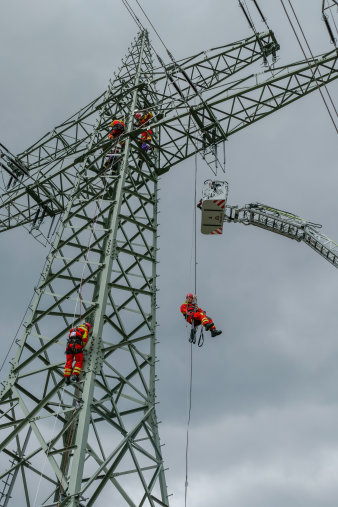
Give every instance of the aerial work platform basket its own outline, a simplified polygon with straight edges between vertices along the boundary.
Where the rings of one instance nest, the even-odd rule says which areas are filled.
[[[199,206],[202,212],[201,217],[201,230],[202,234],[222,234],[225,210],[228,193],[228,183],[225,181],[219,181],[205,180],[202,192],[202,198]]]

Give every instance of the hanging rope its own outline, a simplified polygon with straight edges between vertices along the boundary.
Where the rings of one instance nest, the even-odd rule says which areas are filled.
[[[74,424],[75,420],[75,416],[79,407],[78,401],[75,398],[74,409],[70,427],[68,431],[69,433],[66,445],[64,465],[63,465],[60,483],[58,494],[58,498],[57,502],[56,507],[60,507],[59,506],[61,500],[62,488],[62,481],[64,477],[65,471],[67,464],[69,452],[69,446],[71,445],[71,441],[73,434]]]
[[[88,258],[91,249],[92,239],[94,235],[96,222],[107,183],[107,179],[106,174],[109,168],[110,167],[106,167],[103,176],[102,183],[102,187],[96,195],[95,204],[96,205],[94,215],[91,222],[91,230],[86,249],[84,266],[82,271],[79,288],[74,310],[72,325],[74,327],[75,316],[77,311],[77,306],[80,300],[80,322],[82,318],[82,289],[84,277],[84,273]],[[69,447],[71,443],[71,439],[73,434],[74,424],[79,406],[77,399],[75,399],[74,409],[73,413],[67,441],[65,449],[65,461],[61,473],[61,477],[56,507],[58,507],[61,501],[62,483],[68,459],[69,451]],[[46,453],[42,469],[40,475],[34,502],[33,507],[35,507],[41,483],[41,479],[47,462],[47,453]],[[61,392],[60,401],[54,421],[54,425],[52,431],[53,435],[55,431],[55,428],[61,405],[63,403],[63,399],[64,386]]]
[[[187,506],[188,481],[189,461],[189,430],[191,417],[192,395],[193,367],[193,345],[197,339],[195,337],[195,341],[190,341],[190,372],[189,376],[188,399],[188,415],[186,437],[185,465],[185,507]],[[194,293],[197,294],[197,154],[195,154],[195,166],[194,189]],[[201,347],[204,341],[203,330],[202,328],[200,337],[198,341],[198,346]],[[192,323],[192,330],[195,329]],[[203,337],[201,342],[201,336]]]
[[[98,217],[98,215],[103,198],[107,183],[107,171],[111,167],[107,166],[101,179],[102,187],[99,191],[96,196],[95,205],[95,211],[92,220],[91,219],[90,233],[86,250],[84,264],[81,276],[78,294],[75,307],[73,316],[72,327],[74,327],[75,315],[77,310],[77,306],[80,301],[80,322],[82,319],[82,291],[84,276],[85,269],[87,264],[88,258],[91,248],[92,241],[94,236],[95,228]],[[117,145],[121,140],[120,138],[112,145],[112,150],[116,149]]]
[[[135,0],[144,15],[165,49],[174,66],[169,73],[168,69],[150,41],[149,42],[150,46],[153,50],[168,79],[169,90],[172,85],[188,109],[190,109],[189,101],[182,91],[178,80],[177,73],[181,73],[186,81],[193,89],[203,104],[203,99],[200,92],[196,87],[185,71],[175,59],[173,55],[165,44],[150,18],[137,0]],[[121,0],[133,18],[137,25],[141,30],[145,30],[145,27],[135,13],[128,0]],[[198,153],[200,150],[197,141],[192,136],[190,141]],[[200,131],[200,127],[197,123],[193,116],[190,116],[191,123],[195,126],[196,132]],[[178,116],[180,114],[174,99],[173,102],[173,106]],[[217,160],[221,166],[221,162],[217,157],[217,152],[215,152],[216,166],[217,169]],[[211,163],[209,162],[203,157],[206,162],[211,169]],[[174,77],[175,74],[176,80]]]
[[[46,466],[47,458],[47,453],[46,451],[44,458],[43,466],[42,466],[39,478],[39,480],[35,496],[33,507],[36,507],[36,504],[41,484],[42,476],[44,472]],[[56,422],[58,418],[61,406],[62,401],[62,397],[64,389],[64,387],[62,387],[62,388],[59,405],[58,404],[57,412],[54,419],[54,423],[51,434],[54,435],[55,431]],[[50,443],[48,447],[48,451],[49,451],[50,445],[53,440],[54,439],[50,439]]]
[[[188,457],[189,451],[189,430],[191,415],[192,390],[193,367],[192,355],[193,347],[193,343],[191,343],[190,350],[190,370],[189,381],[188,404],[188,418],[187,422],[186,441],[185,464],[185,507],[187,506],[188,479]]]

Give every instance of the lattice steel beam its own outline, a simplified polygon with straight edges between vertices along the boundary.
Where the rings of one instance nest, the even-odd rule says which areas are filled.
[[[38,505],[97,505],[109,500],[118,505],[168,505],[164,471],[155,410],[156,272],[157,228],[157,174],[153,167],[158,163],[156,154],[152,155],[152,167],[143,164],[141,172],[138,148],[127,135],[118,177],[110,171],[101,172],[101,160],[95,164],[91,156],[92,148],[107,122],[105,108],[98,112],[96,126],[88,141],[88,155],[78,167],[71,193],[41,279],[10,375],[1,392],[2,436],[0,450],[12,456],[12,448],[19,448],[13,457],[14,463],[1,477],[16,474],[15,492],[31,506],[37,497]],[[92,321],[93,331],[89,341],[82,381],[79,387],[64,387],[62,363],[54,361],[62,358],[66,335],[70,327],[84,319]],[[134,108],[141,107],[138,90],[140,79],[151,72],[148,37],[145,31],[130,49],[129,57],[134,64],[128,68],[134,89],[124,107],[128,113],[127,123],[131,131]],[[18,485],[19,472],[25,471],[26,483]],[[29,441],[24,457],[19,451],[27,437]],[[27,390],[27,378],[31,386]]]
[[[9,479],[6,488],[25,499],[26,505],[66,506],[103,504],[107,498],[117,505],[144,506],[168,505],[168,501],[155,408],[157,201],[157,177],[174,165],[197,152],[206,153],[209,146],[215,146],[230,135],[338,77],[336,66],[337,54],[332,52],[318,59],[247,76],[243,74],[248,65],[274,54],[278,46],[271,31],[155,70],[147,32],[142,32],[131,46],[119,72],[110,83],[107,91],[14,159],[6,152],[2,176],[4,188],[0,204],[0,231],[32,222],[43,207],[60,220],[30,311],[9,376],[0,395],[1,433],[0,450],[13,461],[0,477]],[[78,387],[65,388],[62,379],[63,352],[68,329],[85,319],[93,323],[93,333],[89,341],[82,382]],[[106,136],[113,118],[124,118],[126,123],[125,146],[120,162],[120,174],[115,176],[104,166],[105,156],[112,147]],[[139,148],[140,130],[133,126],[133,109],[145,109],[153,111],[154,151],[144,155]],[[23,170],[18,181],[8,170],[13,172],[13,161]]]
[[[8,191],[2,194],[0,205],[0,231],[33,221],[40,206],[31,199],[27,187],[34,196],[46,188],[48,205],[53,195],[59,207],[53,207],[53,213],[62,212],[72,192],[74,179],[81,169],[84,158],[89,158],[87,170],[94,180],[100,169],[103,151],[107,152],[110,147],[106,137],[110,120],[113,115],[126,117],[128,102],[136,89],[143,107],[152,110],[155,115],[154,127],[159,135],[154,143],[160,157],[158,172],[162,174],[174,165],[199,152],[214,159],[214,152],[206,153],[210,145],[215,146],[233,134],[337,78],[337,49],[318,58],[264,71],[258,74],[245,75],[243,71],[251,64],[276,52],[279,47],[271,31],[196,55],[167,66],[155,69],[152,78],[145,76],[136,86],[132,79],[129,68],[133,61],[130,55],[125,59],[120,74],[114,77],[107,91],[17,157],[30,174]],[[106,123],[88,148],[88,139],[98,117],[98,110],[106,119]],[[140,131],[132,127],[128,135],[136,146]]]

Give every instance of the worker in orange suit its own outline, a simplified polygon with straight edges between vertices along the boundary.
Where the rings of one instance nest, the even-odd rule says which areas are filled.
[[[205,311],[198,307],[196,295],[188,293],[186,297],[186,301],[182,304],[180,309],[182,314],[189,324],[193,325],[195,329],[198,325],[203,325],[206,330],[211,332],[211,336],[214,337],[219,335],[223,332],[221,330],[217,330],[211,318],[207,316]]]
[[[154,150],[151,144],[153,134],[153,130],[151,129],[149,124],[153,117],[153,114],[148,111],[145,110],[141,111],[134,111],[134,117],[136,124],[137,128],[143,127],[144,129],[139,139],[140,146],[142,151],[146,152]],[[140,155],[138,165],[140,169],[143,164],[143,159]]]
[[[119,174],[119,164],[121,153],[125,145],[125,141],[120,141],[113,144],[111,151],[106,155],[106,160],[104,164],[104,168],[107,169],[111,166],[113,174]],[[113,141],[117,140],[125,131],[125,123],[121,120],[113,120],[110,125],[112,128],[108,135],[108,138]],[[101,149],[104,150],[104,148]]]
[[[124,133],[125,129],[125,125],[123,121],[121,120],[113,120],[113,122],[111,122],[110,127],[112,127],[112,130],[109,132],[108,137],[110,139],[115,139],[119,137],[120,135]]]
[[[148,150],[152,149],[151,144],[153,132],[152,129],[147,129],[146,131],[142,133],[140,137],[141,149],[145,151],[150,151]]]
[[[149,123],[153,117],[153,115],[151,112],[143,110],[144,111],[135,111],[134,116],[137,126],[140,127]]]
[[[69,335],[67,342],[66,353],[66,358],[67,358],[64,370],[64,377],[68,386],[72,380],[79,383],[79,376],[81,372],[83,364],[83,350],[87,343],[88,339],[88,335],[91,329],[91,325],[87,322],[79,326],[71,329]],[[74,360],[75,362],[73,367]]]

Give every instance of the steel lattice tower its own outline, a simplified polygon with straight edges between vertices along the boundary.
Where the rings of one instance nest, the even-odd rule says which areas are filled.
[[[0,474],[5,482],[0,503],[2,507],[16,504],[54,506],[102,505],[109,500],[114,506],[169,506],[155,408],[157,233],[158,177],[174,165],[200,151],[211,166],[217,162],[217,146],[231,135],[338,77],[336,50],[315,59],[247,76],[243,73],[250,64],[275,54],[278,44],[270,31],[165,66],[155,67],[147,31],[142,31],[131,46],[119,72],[110,83],[107,91],[16,158],[3,148],[1,163],[2,193],[0,205],[1,231],[24,225],[40,240],[48,237],[47,231],[59,223],[39,282],[8,378],[1,391],[1,450],[8,458],[8,468]],[[93,324],[80,385],[66,387],[63,381],[64,350],[69,328],[87,319]],[[113,118],[124,118],[126,123],[125,143],[118,177],[104,168],[104,156],[112,146],[106,135]],[[132,123],[135,108],[153,111],[154,152],[142,154],[139,148],[140,131]]]

